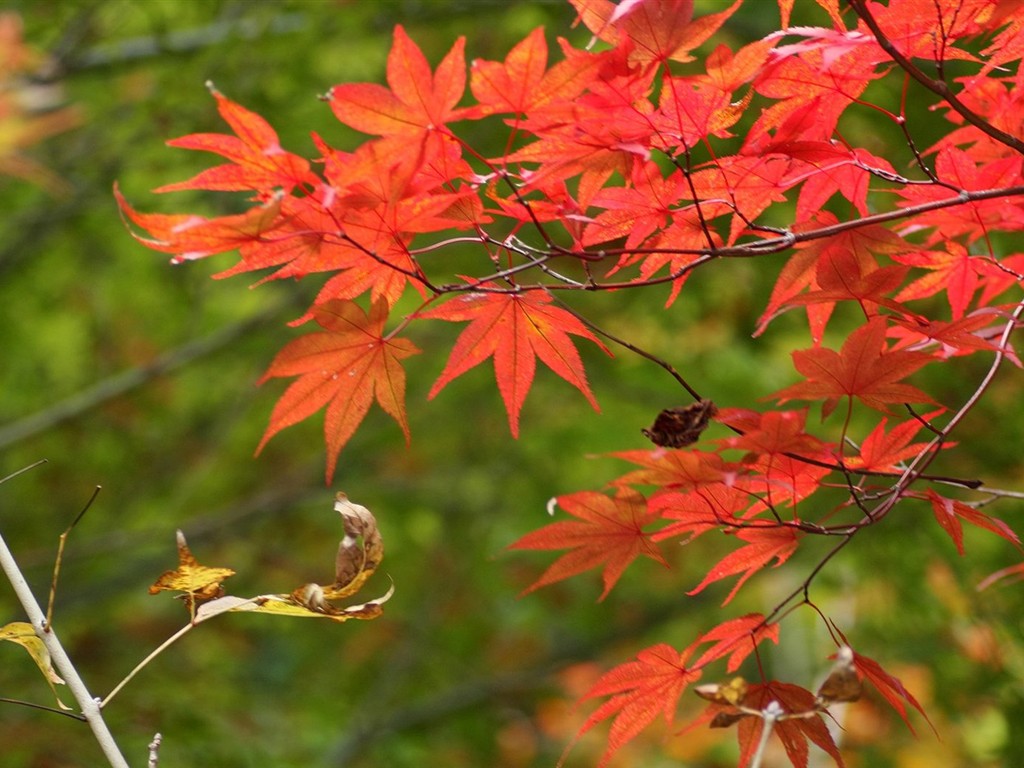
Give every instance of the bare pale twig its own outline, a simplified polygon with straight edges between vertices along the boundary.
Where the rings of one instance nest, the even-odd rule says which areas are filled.
[[[128,764],[121,752],[101,713],[99,702],[90,695],[89,691],[46,618],[41,607],[36,599],[1,534],[0,536],[0,568],[10,582],[36,633],[46,648],[57,671],[65,680],[94,736],[112,768],[128,768]]]

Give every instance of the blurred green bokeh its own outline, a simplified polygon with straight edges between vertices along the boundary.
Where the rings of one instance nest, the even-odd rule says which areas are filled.
[[[59,58],[64,100],[83,110],[81,125],[26,150],[67,185],[57,196],[23,180],[0,178],[0,476],[44,458],[49,462],[0,486],[0,528],[40,597],[47,592],[58,537],[99,485],[104,490],[67,542],[54,624],[93,692],[101,696],[188,617],[180,605],[145,588],[175,563],[174,530],[181,527],[201,562],[235,568],[232,594],[272,592],[331,577],[340,527],[331,507],[335,488],[377,513],[396,593],[377,622],[336,624],[226,615],[199,628],[149,666],[105,712],[132,764],[141,765],[154,732],[163,733],[160,766],[242,767],[552,766],[585,715],[568,705],[600,668],[623,661],[651,642],[684,644],[725,618],[716,607],[729,587],[690,600],[684,594],[725,550],[712,544],[671,552],[672,572],[641,561],[600,606],[598,578],[585,576],[518,599],[552,557],[505,551],[514,539],[548,522],[544,504],[555,494],[600,487],[623,468],[600,454],[642,446],[639,428],[681,397],[674,382],[657,366],[618,350],[614,360],[582,346],[600,415],[563,381],[541,369],[524,409],[521,440],[512,441],[488,365],[456,381],[430,403],[425,397],[458,330],[442,322],[415,330],[414,341],[427,352],[408,363],[411,447],[391,420],[376,408],[342,453],[333,488],[324,487],[322,423],[317,417],[280,433],[255,460],[252,456],[283,381],[254,386],[275,352],[298,332],[286,327],[317,293],[317,279],[247,288],[246,278],[210,280],[232,257],[175,267],[128,236],[111,195],[113,181],[143,211],[228,211],[231,196],[149,195],[149,189],[192,176],[212,158],[163,146],[165,139],[224,129],[204,82],[269,119],[291,151],[312,155],[311,129],[346,149],[358,141],[317,97],[339,81],[381,80],[394,24],[402,23],[434,63],[464,34],[468,57],[499,59],[534,26],[585,44],[568,3],[476,0],[8,1],[23,17],[27,42]],[[870,533],[825,575],[818,595],[868,654],[905,675],[942,734],[947,765],[995,766],[1024,747],[1011,724],[1024,721],[1019,587],[974,594],[973,583],[1015,558],[999,540],[971,533],[965,560],[935,528],[924,505]],[[576,305],[608,329],[664,357],[723,405],[747,406],[793,380],[788,351],[808,345],[800,320],[787,317],[757,342],[749,338],[782,258],[728,263],[694,277],[670,313],[660,311],[666,291],[580,297]],[[1002,379],[962,433],[957,475],[983,475],[992,486],[1020,481],[1023,424],[1013,372]],[[0,706],[0,763],[6,768],[102,765],[102,757],[84,725],[21,706]],[[876,700],[872,728],[850,734],[850,765],[901,766],[938,748],[926,722],[915,718],[920,743]],[[729,766],[735,762],[731,733],[693,734],[663,744],[656,729],[617,759],[617,764]],[[765,663],[807,686],[826,664],[820,628],[808,617],[785,626],[783,647]],[[49,691],[25,654],[0,643],[0,695],[49,703]],[[817,552],[753,581],[733,614],[766,609],[802,579]],[[722,33],[733,46],[768,33],[775,20],[753,1]],[[982,363],[968,362],[937,384],[954,398],[975,386]],[[592,765],[604,746],[600,732],[577,745],[567,765]],[[9,589],[0,587],[0,624],[24,618]],[[481,148],[502,141],[471,127]],[[876,131],[870,113],[850,130]],[[377,576],[368,597],[387,590],[387,578]],[[995,512],[1011,521],[1020,505]]]

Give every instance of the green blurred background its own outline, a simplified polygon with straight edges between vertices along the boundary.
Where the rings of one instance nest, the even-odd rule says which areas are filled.
[[[470,57],[497,59],[538,24],[581,45],[588,40],[567,3],[505,0],[211,1],[27,0],[5,4],[23,17],[25,40],[60,63],[52,105],[79,110],[64,132],[18,151],[42,167],[27,179],[0,176],[0,476],[44,458],[49,462],[0,486],[0,528],[40,597],[48,588],[57,539],[99,485],[103,492],[67,542],[54,624],[94,694],[102,695],[187,618],[179,603],[146,587],[175,561],[174,530],[181,527],[201,562],[235,568],[231,594],[275,592],[331,578],[340,526],[331,504],[338,489],[377,514],[396,593],[379,621],[344,624],[229,615],[203,625],[152,663],[105,711],[131,763],[141,765],[154,732],[163,733],[160,767],[552,766],[589,710],[571,704],[603,669],[660,640],[681,647],[725,617],[768,608],[800,581],[823,547],[754,580],[727,615],[717,609],[730,584],[691,600],[683,595],[726,550],[714,542],[666,551],[674,569],[639,562],[601,605],[596,574],[517,597],[553,557],[505,551],[508,543],[546,523],[550,496],[600,486],[625,468],[601,454],[644,446],[638,431],[662,408],[685,401],[662,369],[617,349],[615,360],[582,346],[600,415],[559,378],[542,368],[523,412],[521,440],[511,440],[489,364],[456,381],[429,404],[425,398],[459,329],[440,322],[415,329],[411,337],[426,353],[408,362],[411,448],[392,420],[375,408],[342,453],[333,487],[324,487],[322,421],[317,417],[280,433],[256,460],[251,456],[285,382],[255,383],[277,350],[298,333],[286,327],[317,293],[317,279],[247,288],[256,278],[208,279],[235,262],[230,255],[176,268],[125,232],[110,191],[115,179],[139,210],[224,212],[239,201],[194,193],[152,196],[149,189],[194,175],[214,158],[162,145],[189,132],[226,131],[203,82],[268,118],[289,150],[312,156],[311,129],[346,150],[357,141],[316,97],[338,82],[381,80],[394,24],[402,23],[434,64],[463,33]],[[928,708],[942,741],[915,715],[916,741],[876,696],[847,718],[850,766],[1007,765],[1024,752],[1024,737],[1009,726],[1023,721],[1020,587],[973,593],[979,578],[1016,560],[1000,540],[968,532],[968,559],[959,559],[922,504],[869,533],[830,567],[815,594],[859,649],[899,675]],[[781,261],[735,261],[695,276],[669,314],[661,311],[667,290],[581,297],[574,305],[608,329],[666,358],[721,405],[744,406],[794,380],[787,351],[809,345],[800,319],[786,317],[756,342],[750,336]],[[101,766],[103,759],[84,724],[15,705],[0,705],[0,763],[6,768]],[[1003,378],[962,434],[955,472],[1008,486],[1021,476],[1018,372]],[[620,766],[728,766],[736,763],[732,734],[701,731],[674,738],[656,726],[615,761]],[[827,665],[821,630],[808,613],[785,624],[783,648],[764,657],[770,672],[808,686]],[[49,691],[26,655],[12,644],[0,644],[0,696],[50,703]],[[770,32],[777,20],[768,3],[750,2],[717,39],[735,46]],[[986,362],[967,361],[931,382],[953,400],[970,391]],[[574,748],[568,766],[593,765],[604,746],[601,729]],[[849,130],[875,136],[877,152],[896,131],[862,116]],[[24,618],[9,589],[0,589],[0,624]],[[472,131],[485,153],[500,153],[502,136]],[[1020,505],[1006,503],[993,511],[1013,523]],[[366,598],[388,589],[379,574]],[[697,12],[720,10],[725,3],[707,2]],[[687,698],[684,715],[702,707]]]

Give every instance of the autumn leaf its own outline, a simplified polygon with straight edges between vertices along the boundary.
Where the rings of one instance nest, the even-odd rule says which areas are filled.
[[[451,381],[490,357],[494,358],[495,373],[499,390],[505,403],[512,435],[518,437],[520,412],[534,378],[537,358],[581,392],[595,410],[600,410],[587,382],[582,362],[570,335],[586,338],[609,352],[573,313],[553,305],[553,300],[547,293],[529,292],[488,291],[455,296],[436,308],[418,313],[417,317],[459,322],[470,321],[457,340],[444,370],[430,391],[429,398],[433,398]],[[480,288],[497,289],[496,285],[488,283]]]
[[[779,640],[779,624],[775,622],[767,622],[762,614],[755,613],[725,621],[700,636],[695,644],[713,643],[711,647],[707,648],[692,666],[699,669],[716,660],[728,655],[727,672],[735,672],[746,658],[765,640],[770,640],[777,644]]]
[[[32,624],[25,622],[10,622],[0,628],[0,640],[6,640],[21,646],[27,651],[38,667],[54,695],[58,705],[63,710],[68,711],[72,709],[63,703],[57,693],[55,685],[64,685],[65,681],[57,674],[52,665],[50,655],[44,643],[36,634]]]
[[[193,134],[169,141],[168,146],[217,153],[233,162],[204,170],[190,180],[161,186],[155,192],[166,192],[191,189],[230,191],[256,190],[268,197],[277,188],[289,192],[297,187],[316,184],[318,179],[310,170],[308,160],[282,149],[277,134],[265,119],[227,98],[208,81],[207,86],[217,101],[219,113],[235,132],[236,136],[217,134]]]
[[[480,106],[467,108],[466,113],[478,116],[501,112],[509,112],[524,115],[552,102],[570,100],[581,92],[597,67],[597,61],[594,57],[578,56],[560,61],[547,70],[548,50],[543,27],[538,27],[512,48],[503,63],[477,59],[472,62],[470,88]]]
[[[923,708],[913,695],[906,689],[900,680],[888,673],[874,660],[854,652],[854,665],[857,671],[863,675],[864,679],[872,683],[879,692],[899,714],[906,724],[909,730],[914,734],[914,729],[910,722],[904,701],[908,702],[912,706],[932,725]]]
[[[177,263],[199,259],[215,254],[232,251],[264,240],[280,222],[282,196],[275,196],[243,213],[208,219],[197,215],[181,214],[147,214],[136,211],[124,198],[115,183],[114,194],[123,215],[140,228],[148,232],[152,237],[144,237],[132,232],[134,238],[153,250],[173,254],[172,262]]]
[[[304,618],[325,618],[338,622],[354,619],[373,619],[382,614],[381,605],[393,596],[393,586],[383,595],[365,603],[343,607],[335,606],[331,601],[345,598],[357,592],[377,569],[383,556],[383,543],[374,515],[364,506],[351,502],[346,494],[338,492],[333,509],[341,515],[345,534],[339,545],[335,566],[335,580],[327,586],[309,582],[288,593],[259,595],[247,598],[224,594],[219,582],[235,572],[228,569],[216,569],[198,565],[188,549],[183,534],[178,531],[178,545],[181,564],[177,570],[165,573],[150,589],[151,595],[163,590],[184,591],[190,600],[200,598],[205,601],[194,612],[192,622],[196,624],[227,612],[259,613]]]
[[[699,585],[686,593],[693,596],[704,590],[709,584],[738,573],[743,574],[724,600],[722,605],[728,604],[743,584],[759,570],[765,567],[774,559],[776,568],[786,561],[795,551],[800,537],[797,530],[788,526],[770,525],[772,526],[752,526],[738,530],[735,535],[739,539],[749,543],[726,556],[710,569]]]
[[[190,612],[194,615],[196,605],[223,596],[222,582],[236,572],[229,568],[204,566],[198,563],[188,546],[183,532],[178,529],[176,536],[179,564],[177,569],[164,572],[149,589],[149,593],[155,595],[162,591],[175,591],[182,592]]]
[[[1003,521],[988,515],[976,508],[961,501],[941,496],[930,488],[925,494],[931,504],[936,520],[953,541],[960,555],[964,555],[962,520],[994,533],[1008,541],[1021,550],[1021,542],[1016,533]]]
[[[772,396],[781,403],[793,399],[823,400],[822,412],[825,417],[834,410],[840,398],[856,398],[870,407],[887,413],[887,404],[908,402],[935,403],[929,396],[916,387],[899,382],[933,359],[930,355],[920,352],[885,350],[885,318],[876,316],[850,334],[839,352],[822,347],[793,352],[794,366],[807,380],[788,387]]]
[[[916,455],[929,444],[925,443],[911,443],[912,438],[925,426],[922,422],[927,422],[942,411],[923,416],[921,421],[912,419],[899,423],[890,430],[886,431],[888,419],[882,418],[861,443],[859,455],[847,458],[846,465],[853,469],[878,472],[897,471],[901,462]]]
[[[608,738],[608,745],[598,764],[598,768],[604,768],[617,751],[637,735],[661,713],[669,724],[673,719],[679,698],[688,686],[700,679],[701,672],[685,665],[694,650],[693,645],[679,653],[667,644],[660,644],[644,650],[637,654],[636,660],[618,666],[605,673],[585,695],[584,699],[609,696],[588,718],[579,731],[581,735],[603,720],[614,717]]]
[[[558,497],[557,505],[578,520],[556,522],[523,536],[508,548],[536,550],[569,549],[544,572],[541,577],[522,593],[526,594],[541,587],[602,565],[604,589],[599,600],[604,599],[630,563],[641,554],[669,567],[644,527],[661,517],[657,510],[649,511],[643,496],[637,492],[623,489],[613,498],[602,493],[585,491]]]
[[[624,0],[616,5],[609,0],[571,0],[584,23],[598,38],[618,46],[628,39],[631,45],[630,55],[632,60],[644,63],[663,63],[669,60],[684,62],[693,61],[690,51],[709,38],[732,14],[741,2],[734,2],[726,11],[692,20],[694,0]]]
[[[282,348],[260,382],[273,377],[298,376],[277,402],[256,453],[279,431],[306,418],[326,405],[325,436],[328,453],[326,474],[329,481],[333,474],[339,453],[364,418],[373,399],[398,422],[408,442],[409,432],[405,411],[405,374],[400,361],[420,351],[406,339],[384,337],[383,330],[388,311],[386,302],[382,298],[373,304],[369,314],[352,301],[333,300],[314,308],[312,317],[325,330],[298,338]]]
[[[409,37],[401,25],[396,25],[394,32],[393,43],[387,62],[386,77],[391,90],[375,83],[352,83],[335,85],[326,96],[336,117],[343,123],[363,133],[380,136],[407,135],[436,130],[457,117],[455,108],[465,89],[466,69],[464,54],[465,38],[460,37],[433,74],[423,52]]]
[[[808,768],[809,740],[832,757],[838,767],[846,765],[821,715],[784,718],[775,721],[772,733],[783,745],[787,757],[794,768]],[[777,681],[770,681],[764,684],[750,686],[742,705],[748,709],[762,711],[772,702],[777,702],[786,714],[798,714],[814,712],[817,707],[816,695],[799,686]],[[765,720],[758,717],[744,717],[738,721],[737,734],[740,747],[740,766],[747,766],[761,738]]]

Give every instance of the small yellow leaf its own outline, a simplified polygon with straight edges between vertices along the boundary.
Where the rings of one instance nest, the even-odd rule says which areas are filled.
[[[211,567],[200,565],[195,559],[188,547],[183,533],[179,530],[177,534],[177,545],[179,556],[179,566],[176,570],[165,572],[149,589],[150,595],[166,590],[185,592],[190,606],[195,602],[207,601],[223,595],[222,581],[235,573],[233,569]]]
[[[43,643],[35,633],[33,626],[26,622],[12,622],[0,628],[0,640],[7,640],[23,646],[33,659],[43,674],[55,697],[61,709],[70,710],[60,699],[55,688],[55,684],[65,684],[64,680],[56,673],[52,666],[49,653]]]

